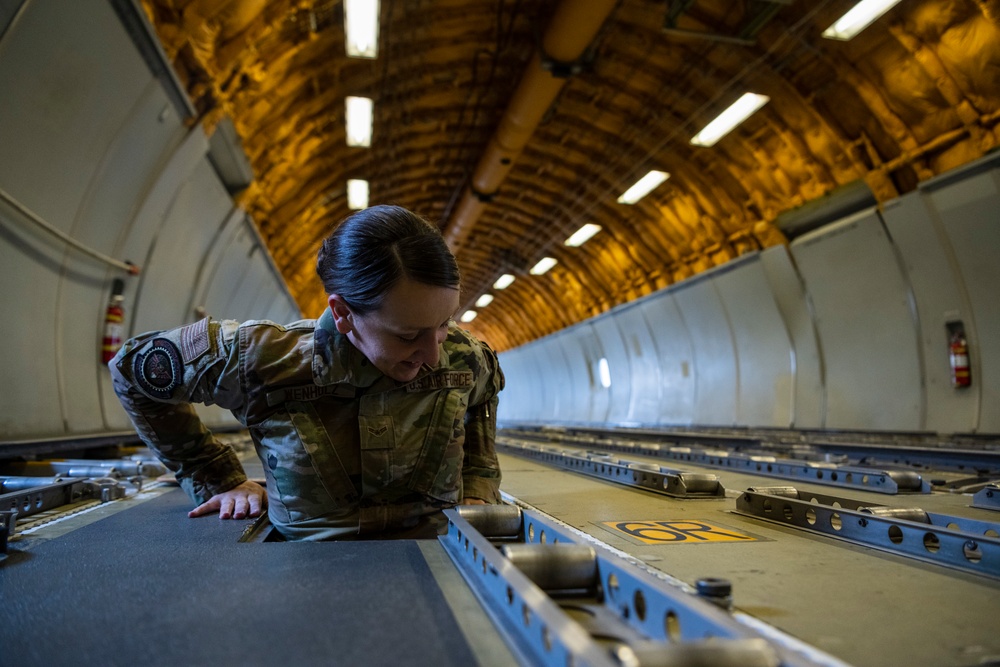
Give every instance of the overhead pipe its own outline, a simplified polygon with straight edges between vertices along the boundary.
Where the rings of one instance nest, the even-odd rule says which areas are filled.
[[[544,116],[567,81],[575,65],[592,41],[619,0],[562,0],[541,42],[542,51],[533,56],[493,136],[490,140],[445,230],[445,238],[452,251],[457,253],[471,232],[487,204],[496,193]]]

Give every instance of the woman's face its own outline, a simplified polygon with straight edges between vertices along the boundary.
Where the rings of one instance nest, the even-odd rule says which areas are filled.
[[[386,295],[380,308],[365,315],[356,315],[338,295],[330,295],[329,301],[337,326],[379,371],[395,380],[406,382],[416,377],[423,365],[436,366],[439,358],[439,347],[447,335],[449,324],[459,306],[459,289],[433,286],[404,277]]]

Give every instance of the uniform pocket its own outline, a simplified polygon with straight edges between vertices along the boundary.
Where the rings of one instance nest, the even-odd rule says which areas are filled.
[[[464,415],[467,404],[467,393],[452,390],[440,392],[436,399],[424,441],[408,486],[413,490],[446,502],[459,502],[461,493],[461,476],[464,454]]]
[[[325,430],[309,403],[291,403],[257,427],[262,444],[258,448],[258,454],[263,464],[269,485],[273,485],[279,500],[279,520],[296,521],[328,514],[357,501],[355,490],[334,451]],[[287,516],[280,517],[282,508]],[[269,496],[269,502],[276,499]]]

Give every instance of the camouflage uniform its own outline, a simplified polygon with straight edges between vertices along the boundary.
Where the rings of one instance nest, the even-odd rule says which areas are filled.
[[[410,528],[469,496],[499,503],[500,472],[494,449],[496,405],[504,381],[494,351],[452,323],[435,368],[424,366],[414,380],[402,384],[382,374],[336,328],[329,309],[319,320],[303,320],[284,326],[266,321],[203,321],[169,331],[145,334],[128,341],[110,364],[116,392],[140,436],[167,464],[196,504],[247,479],[232,449],[218,442],[199,420],[191,403],[216,404],[230,410],[249,431],[266,474],[269,519],[287,539],[321,539]]]

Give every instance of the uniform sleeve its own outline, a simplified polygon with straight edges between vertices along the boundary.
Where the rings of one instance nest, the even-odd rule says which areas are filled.
[[[496,422],[496,412],[498,404],[498,393],[504,388],[504,378],[496,354],[486,344],[482,344],[483,360],[482,377],[477,379],[477,391],[473,392],[465,419],[465,453],[463,469],[463,496],[479,498],[493,504],[501,502],[499,490],[501,479],[501,473],[495,450]]]
[[[216,404],[239,414],[243,404],[239,378],[239,351],[234,339],[239,333],[236,322],[212,322],[206,319],[197,323],[169,331],[144,334],[128,341],[109,364],[115,392],[142,441],[173,471],[182,487],[195,502],[200,504],[218,493],[231,489],[247,479],[233,448],[219,442],[201,421],[192,403]]]

